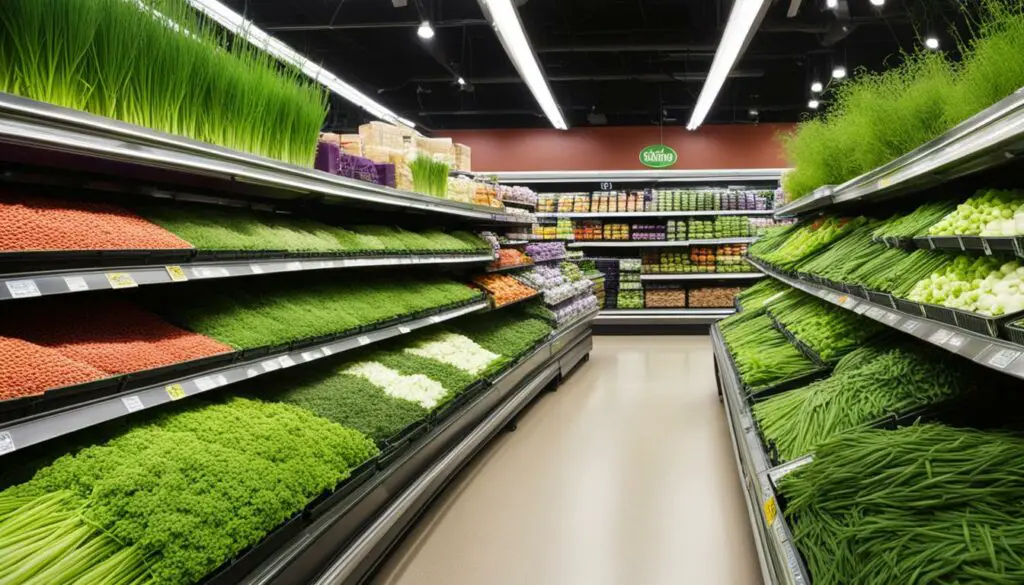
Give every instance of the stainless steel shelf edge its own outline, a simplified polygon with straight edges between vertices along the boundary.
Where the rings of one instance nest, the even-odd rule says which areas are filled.
[[[832,186],[825,186],[817,189],[811,194],[793,201],[775,209],[773,214],[775,218],[781,218],[794,217],[800,214],[824,208],[832,204],[831,193],[832,195]]]
[[[725,238],[690,240],[668,240],[656,241],[652,240],[636,241],[577,241],[566,244],[568,248],[595,248],[599,247],[612,248],[620,247],[625,248],[664,247],[685,247],[709,245],[749,244],[755,242],[757,237],[740,237],[738,238]]]
[[[763,273],[757,272],[755,273],[695,273],[673,274],[641,274],[640,281],[681,281],[704,280],[747,280],[765,278]]]
[[[529,225],[533,221],[513,214],[505,214],[494,208],[465,204],[397,190],[280,162],[155,131],[110,119],[7,94],[0,93],[0,142],[134,164],[256,184],[293,194],[312,193],[335,199],[357,201],[510,224]]]
[[[690,169],[668,170],[629,170],[607,171],[501,171],[478,173],[497,177],[498,182],[512,184],[537,183],[602,182],[709,182],[778,181],[787,168],[765,168],[763,169]]]
[[[350,258],[334,256],[242,260],[232,261],[203,261],[163,265],[117,266],[100,269],[74,269],[0,275],[0,301],[34,297],[165,284],[171,284],[191,281],[304,271],[348,268],[492,262],[495,257],[489,254],[469,255],[420,255],[373,256],[362,258]]]
[[[488,309],[488,302],[480,302],[405,323],[328,342],[318,346],[282,352],[224,366],[219,366],[203,372],[71,406],[59,410],[0,424],[0,456],[77,431],[135,413],[208,392],[215,389],[282,369],[298,366],[404,334],[467,314]]]
[[[666,211],[644,212],[547,212],[534,214],[538,218],[567,218],[584,219],[621,217],[626,218],[646,218],[679,217],[724,216],[764,216],[776,214],[776,210],[706,210],[702,211]]]
[[[609,325],[671,325],[675,324],[698,325],[709,324],[735,313],[735,309],[722,309],[682,308],[680,309],[639,309],[635,310],[605,309],[600,311],[594,321],[594,326]]]
[[[750,260],[754,265],[773,278],[838,306],[874,320],[986,367],[1024,380],[1024,345],[990,337],[951,325],[902,312],[891,307],[881,305],[820,285],[788,277],[777,272],[770,267],[756,260]]]
[[[765,452],[754,427],[752,418],[740,390],[740,385],[717,326],[712,326],[711,331],[713,350],[721,389],[741,482],[744,488],[746,505],[765,582],[775,585],[810,585],[810,579],[801,557],[792,542],[792,537],[784,517],[777,507],[776,493],[768,476],[769,467]]]

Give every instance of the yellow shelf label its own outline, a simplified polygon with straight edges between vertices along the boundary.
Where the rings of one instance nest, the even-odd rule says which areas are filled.
[[[770,527],[776,519],[778,513],[777,504],[774,496],[768,499],[764,504],[764,512],[767,523]]]
[[[185,282],[189,280],[185,272],[181,266],[172,265],[165,267],[168,274],[170,278],[173,282]]]
[[[131,275],[127,273],[106,273],[106,277],[112,288],[116,289],[137,287],[138,285]]]
[[[185,398],[186,394],[184,388],[179,384],[174,384],[166,386],[166,391],[169,397],[173,401],[179,400]]]

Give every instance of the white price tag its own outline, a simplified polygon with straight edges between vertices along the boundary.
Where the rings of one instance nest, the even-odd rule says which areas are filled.
[[[900,319],[900,315],[890,312],[886,312],[883,318],[884,322],[891,326],[896,324]]]
[[[960,334],[954,334],[949,337],[946,344],[956,349],[958,349],[965,345],[967,338]]]
[[[441,322],[441,317],[436,315],[429,317],[429,319],[430,323],[435,324]]]
[[[865,313],[868,317],[876,320],[880,320],[885,312],[881,309],[877,307],[872,307]]]
[[[288,262],[285,266],[285,270],[290,271],[301,271],[303,268],[301,262],[297,261]]]
[[[857,314],[862,315],[872,307],[866,303],[862,303],[858,305],[852,310]]]
[[[301,356],[305,362],[312,361],[321,358],[324,354],[319,350],[313,350],[309,351],[303,352],[302,351]]]
[[[205,377],[194,379],[194,382],[200,391],[207,391],[217,387],[216,381],[210,375]]]
[[[84,277],[72,276],[64,277],[63,279],[69,291],[74,292],[89,291],[89,286]]]
[[[366,336],[359,336],[357,340],[361,346],[364,346],[370,343],[370,338]]]
[[[927,340],[931,342],[937,344],[942,344],[949,340],[953,333],[952,331],[943,329],[939,329],[932,334]]]
[[[6,281],[6,286],[12,298],[20,298],[37,297],[41,295],[37,285],[34,280],[27,280]]]
[[[194,267],[191,267],[193,278],[217,278],[230,276],[230,273],[227,268],[223,267],[198,266]]]
[[[900,325],[900,329],[908,333],[912,333],[914,331],[920,326],[921,322],[913,319],[909,319]]]
[[[1009,349],[1001,349],[986,362],[992,366],[1003,370],[1021,355],[1020,351]]]
[[[250,268],[253,273],[256,274],[263,274],[264,272],[264,267],[258,264],[250,264]]]
[[[398,326],[398,330],[403,334],[408,334],[411,330],[409,327],[405,326]]]
[[[261,366],[265,372],[268,372],[280,369],[281,365],[277,359],[272,359],[261,362]]]
[[[247,377],[248,378],[252,378],[257,376],[261,374],[261,373],[257,368],[253,367],[254,368],[248,368],[246,373]]]
[[[134,396],[123,397],[120,399],[130,414],[144,409],[144,405],[138,395],[132,395]]]
[[[16,446],[10,433],[6,431],[0,433],[0,455],[8,454],[16,450]]]
[[[329,356],[333,354],[333,350],[328,346],[323,346],[321,349],[323,353],[325,356]]]
[[[278,361],[283,368],[287,368],[295,366],[296,362],[289,355],[285,355],[280,357]]]

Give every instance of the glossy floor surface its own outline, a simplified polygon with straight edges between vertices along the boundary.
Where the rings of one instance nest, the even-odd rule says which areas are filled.
[[[555,393],[544,395],[521,416],[517,431],[500,435],[463,470],[392,555],[374,581],[375,585],[750,585],[762,582],[723,410],[717,396],[710,339],[706,336],[660,336],[656,337],[596,337],[590,361],[582,365]]]

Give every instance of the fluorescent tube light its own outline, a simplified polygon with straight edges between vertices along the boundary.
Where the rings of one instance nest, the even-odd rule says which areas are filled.
[[[513,6],[511,0],[478,0],[483,12],[490,22],[505,49],[507,54],[552,125],[558,130],[567,130],[567,125],[526,35],[516,10]]]
[[[402,124],[414,128],[415,124],[398,116],[393,112],[323,68],[313,62],[284,43],[268,34],[217,0],[188,0],[191,5],[233,33],[243,38],[283,62],[294,66],[318,83],[376,117],[394,124]]]
[[[710,69],[687,127],[688,130],[695,130],[702,124],[710,110],[726,79],[759,26],[770,4],[769,0],[736,0],[734,4]]]

